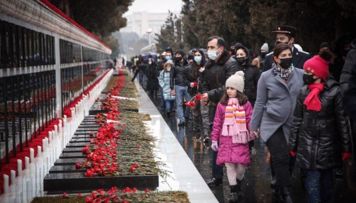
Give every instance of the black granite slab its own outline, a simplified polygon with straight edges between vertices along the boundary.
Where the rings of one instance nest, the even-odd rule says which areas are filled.
[[[82,142],[71,142],[73,143],[68,143],[66,147],[67,148],[73,148],[84,147],[88,144],[90,143]]]
[[[75,134],[72,138],[72,139],[85,138],[95,138],[95,135],[91,134]]]
[[[64,153],[69,153],[78,152],[82,152],[83,147],[75,147],[71,148],[66,148],[61,152]]]
[[[85,158],[86,156],[81,152],[74,152],[72,153],[62,153],[59,158],[61,159],[65,159],[80,158]]]
[[[99,128],[87,127],[78,127],[76,131],[76,132],[80,131],[93,132],[97,132]]]
[[[76,169],[75,165],[71,164],[73,165],[56,165],[52,167],[51,168],[49,172],[50,173],[78,173],[78,172],[85,173],[86,171],[86,169],[84,168]]]
[[[83,172],[67,172],[63,173],[50,173],[45,176],[44,181],[44,190],[49,194],[56,194],[66,192],[89,192],[95,190],[99,188],[108,189],[114,186],[121,188],[130,187],[134,187],[140,190],[143,190],[147,188],[151,190],[155,190],[158,187],[159,183],[158,175],[153,175],[137,176],[139,175],[131,176],[105,176],[89,177],[85,177]]]
[[[89,115],[96,115],[100,113],[106,113],[109,111],[105,110],[89,110]]]
[[[81,124],[78,128],[82,128],[87,129],[85,128],[99,129],[100,127],[100,125],[96,124],[89,123],[85,124]]]
[[[70,140],[70,143],[78,143],[79,142],[90,143],[90,139],[88,138],[89,139],[83,138],[79,139],[74,139]]]
[[[97,133],[93,131],[76,131],[74,135],[87,135],[89,136],[95,134]]]
[[[53,164],[56,165],[74,165],[79,162],[83,162],[87,159],[85,158],[73,158],[71,159],[61,159],[55,160],[57,161]]]

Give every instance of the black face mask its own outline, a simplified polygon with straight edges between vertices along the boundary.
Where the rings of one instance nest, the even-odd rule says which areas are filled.
[[[292,58],[283,58],[285,59],[280,59],[280,61],[281,61],[279,65],[284,69],[288,69],[292,64]]]
[[[175,57],[175,60],[179,62],[182,60],[182,57]]]
[[[245,57],[237,57],[236,59],[239,65],[245,65],[245,64],[247,60],[247,58]]]
[[[303,78],[304,84],[308,84],[307,85],[314,83],[315,80],[317,80],[313,78],[313,75],[305,74],[304,73]]]

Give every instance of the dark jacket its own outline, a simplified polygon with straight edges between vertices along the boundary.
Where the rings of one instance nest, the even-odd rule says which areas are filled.
[[[352,44],[351,49],[348,53],[342,71],[340,78],[340,85],[342,92],[344,96],[344,106],[347,111],[346,111],[352,120],[356,120],[356,39]]]
[[[260,71],[257,67],[250,65],[243,65],[239,67],[244,73],[244,81],[245,83],[244,88],[244,92],[250,102],[254,105],[256,100],[257,88],[258,81],[260,76]]]
[[[188,86],[189,84],[188,80],[187,80],[186,76],[188,69],[188,65],[185,59],[183,63],[176,62],[174,67],[173,69],[173,73],[172,75],[174,82],[175,85],[184,86]]]
[[[211,101],[215,103],[219,102],[224,92],[225,81],[238,70],[238,66],[236,60],[231,57],[230,56],[227,51],[224,51],[217,62],[213,60],[209,60],[205,66],[205,70],[202,75],[202,90],[203,92],[207,92],[208,94],[209,101]]]
[[[307,110],[305,105],[303,103],[310,91],[306,85],[302,88],[297,100],[294,116],[293,124],[291,129],[290,142],[290,148],[298,153],[296,159],[300,167],[304,169],[330,169],[341,165],[342,152],[351,152],[351,147],[348,123],[345,117],[340,89],[338,84],[335,80],[329,79],[326,83],[324,90],[320,95],[320,99],[322,103],[322,108],[320,112],[312,111]]]
[[[192,96],[194,96],[198,91],[198,89],[201,84],[200,85],[201,77],[201,73],[199,72],[200,66],[193,62],[193,63],[188,66],[187,68],[186,77],[189,83],[188,88],[188,93]],[[196,82],[198,83],[198,87],[190,87],[190,83],[192,82]]]
[[[159,72],[158,72],[156,63],[151,63],[153,64],[147,64],[146,67],[147,85],[147,89],[150,90],[157,90],[159,85],[158,82],[158,80]]]
[[[293,50],[292,63],[294,66],[295,67],[302,69],[305,62],[307,60],[311,57],[309,53],[304,51],[300,51],[296,48],[294,46]],[[263,72],[269,70],[271,67],[272,69],[273,56],[273,52],[271,52],[267,54],[264,62],[264,66],[262,70]]]

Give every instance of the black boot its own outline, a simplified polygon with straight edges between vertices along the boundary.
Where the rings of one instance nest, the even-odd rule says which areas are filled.
[[[239,193],[241,190],[241,188],[239,184],[235,185],[230,186],[230,190],[231,190],[229,199],[229,203],[237,203],[238,201]]]
[[[207,181],[207,185],[211,188],[213,188],[218,186],[222,184],[222,178],[213,178],[215,177],[212,178]]]
[[[283,190],[284,197],[285,201],[285,203],[293,203],[293,202],[290,192],[290,188],[286,187],[284,187]]]
[[[280,200],[284,203],[293,203],[293,202],[290,192],[290,188],[288,187],[281,187],[280,189],[279,187]]]

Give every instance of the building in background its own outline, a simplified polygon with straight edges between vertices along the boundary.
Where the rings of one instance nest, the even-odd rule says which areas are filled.
[[[141,12],[136,12],[126,15],[127,21],[127,26],[121,29],[119,33],[113,35],[118,38],[120,46],[120,53],[130,57],[138,54],[142,54],[142,52],[155,52],[156,34],[160,34],[161,27],[163,26],[169,14],[168,12],[151,12],[139,11]],[[180,12],[171,12],[178,16]]]
[[[120,31],[123,32],[133,32],[137,33],[140,37],[145,37],[145,35],[153,35],[160,32],[161,27],[164,23],[168,15],[168,13],[167,12],[161,13],[138,12],[136,12],[126,16],[127,20],[127,25],[126,27],[121,29]]]

